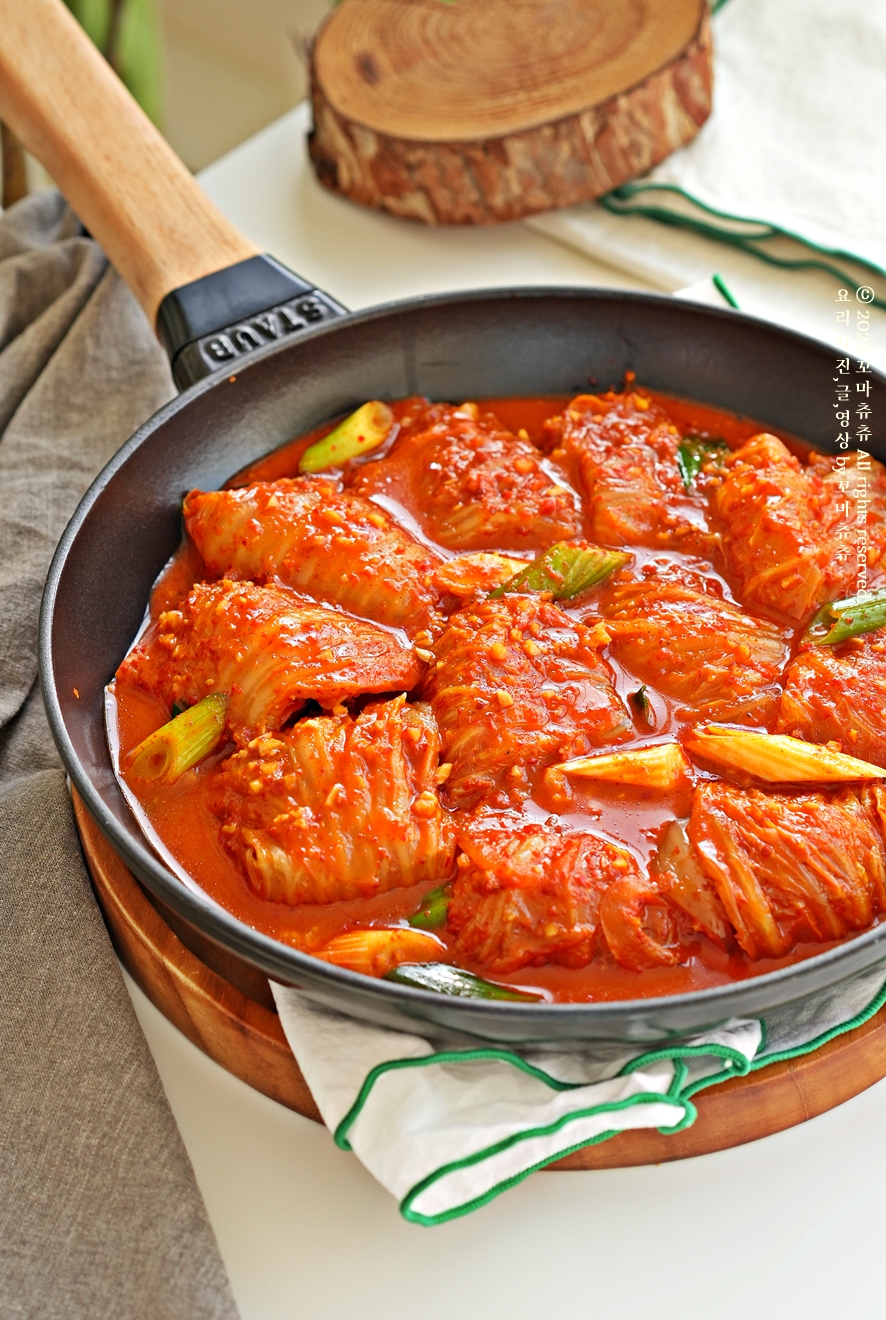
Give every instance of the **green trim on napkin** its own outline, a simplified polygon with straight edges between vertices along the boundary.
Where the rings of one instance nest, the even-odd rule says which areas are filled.
[[[846,250],[821,246],[797,233],[767,222],[722,211],[707,205],[675,184],[637,181],[625,184],[598,198],[598,204],[610,213],[623,216],[638,215],[673,227],[687,229],[702,236],[737,248],[770,265],[789,270],[817,269],[827,273],[849,288],[858,287],[858,278],[825,257],[850,262],[878,277],[886,278],[886,270],[875,263]],[[777,255],[762,245],[776,240],[788,240],[815,254],[819,257],[791,258]],[[646,194],[671,194],[701,214],[684,213],[648,198],[644,200]],[[874,306],[886,310],[886,299],[875,296],[871,301]]]
[[[866,1023],[886,1004],[886,983],[871,1002],[871,1003],[846,1022],[830,1029],[797,1048],[774,1052],[767,1055],[765,1051],[765,1039],[760,1051],[750,1065],[750,1071],[758,1070],[772,1064],[808,1054],[822,1047],[833,1039]],[[765,1020],[762,1024],[765,1032]]]
[[[607,1131],[592,1139],[579,1142],[557,1153],[554,1157],[544,1159],[495,1185],[471,1200],[435,1215],[424,1215],[412,1208],[415,1200],[429,1187],[452,1172],[472,1166],[526,1140],[551,1135],[575,1121],[604,1113],[616,1113],[642,1104],[655,1103],[670,1104],[684,1113],[682,1119],[671,1131],[690,1125],[696,1114],[691,1102],[669,1094],[641,1093],[620,1101],[594,1105],[562,1116],[554,1123],[514,1134],[487,1148],[443,1166],[415,1185],[402,1200],[399,1209],[405,1219],[423,1226],[435,1226],[470,1213],[480,1208],[543,1167],[576,1151],[601,1142],[619,1134],[618,1130]]]
[[[698,1114],[691,1098],[704,1089],[773,1064],[812,1053],[835,1038],[866,1023],[886,1004],[886,983],[870,1003],[853,1018],[792,1049],[766,1054],[766,1023],[762,1021],[763,1037],[758,1055],[751,1060],[734,1048],[718,1044],[664,1047],[641,1054],[624,1065],[616,1076],[626,1076],[667,1060],[674,1062],[674,1076],[666,1092],[642,1092],[618,1101],[605,1102],[566,1114],[550,1124],[521,1131],[467,1156],[439,1167],[409,1190],[399,1205],[404,1219],[425,1226],[433,1226],[472,1213],[553,1160],[550,1156],[515,1174],[467,1202],[434,1215],[424,1215],[413,1208],[415,1200],[432,1185],[452,1173],[477,1164],[527,1140],[549,1136],[576,1121],[605,1113],[617,1113],[638,1105],[659,1103],[673,1106],[680,1116],[673,1126],[657,1129],[664,1134],[681,1131],[693,1124]],[[563,1082],[516,1053],[503,1048],[491,1047],[465,1050],[446,1050],[415,1058],[400,1058],[379,1064],[369,1072],[351,1108],[336,1128],[333,1140],[342,1150],[350,1150],[349,1133],[364,1107],[377,1081],[386,1073],[402,1069],[482,1060],[505,1062],[559,1092],[580,1089],[588,1082]],[[721,1058],[724,1066],[709,1075],[690,1081],[687,1061],[696,1058]],[[612,1129],[557,1152],[556,1160],[585,1147],[599,1143],[619,1134],[620,1129]]]
[[[364,1107],[376,1082],[384,1074],[402,1069],[449,1063],[460,1063],[476,1061],[501,1061],[509,1063],[519,1070],[541,1081],[555,1090],[566,1091],[585,1084],[564,1082],[554,1078],[511,1051],[501,1048],[489,1047],[461,1051],[451,1050],[438,1052],[416,1058],[406,1058],[383,1062],[370,1070],[353,1104],[334,1132],[334,1142],[340,1149],[348,1151],[352,1150],[348,1137],[348,1132]]]

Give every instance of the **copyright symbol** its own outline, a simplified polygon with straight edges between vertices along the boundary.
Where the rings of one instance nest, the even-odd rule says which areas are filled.
[[[856,289],[856,297],[859,302],[866,303],[871,303],[875,297],[875,291],[869,286],[862,286]]]

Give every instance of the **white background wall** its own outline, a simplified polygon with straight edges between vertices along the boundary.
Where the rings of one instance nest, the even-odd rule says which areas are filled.
[[[191,170],[200,169],[301,101],[308,87],[304,48],[331,4],[331,0],[159,0],[166,40],[166,136]]]

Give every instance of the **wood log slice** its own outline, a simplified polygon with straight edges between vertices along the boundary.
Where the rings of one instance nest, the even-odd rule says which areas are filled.
[[[480,224],[504,221],[592,199],[643,173],[694,136],[711,111],[712,75],[711,35],[706,0],[344,0],[330,14],[313,45],[311,72],[314,125],[308,147],[321,183],[357,202],[429,223]]]

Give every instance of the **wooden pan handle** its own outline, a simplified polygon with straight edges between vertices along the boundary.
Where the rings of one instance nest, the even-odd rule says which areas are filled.
[[[160,301],[172,290],[258,254],[258,249],[218,211],[59,0],[0,0],[0,116],[46,169],[131,289],[154,326]]]

